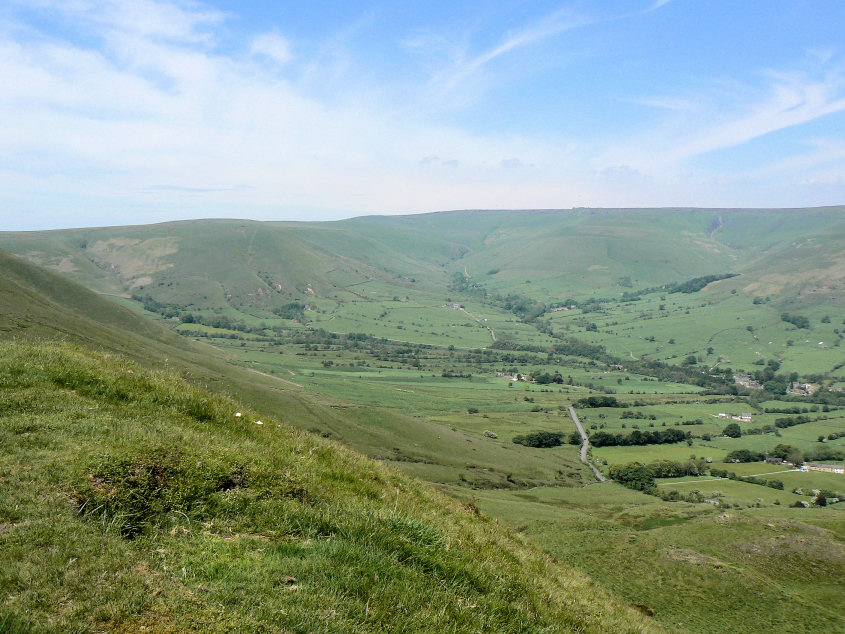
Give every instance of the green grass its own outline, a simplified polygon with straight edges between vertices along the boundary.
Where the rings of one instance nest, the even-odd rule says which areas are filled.
[[[498,516],[537,543],[609,587],[666,626],[690,632],[839,631],[845,624],[838,606],[843,596],[839,580],[845,569],[845,535],[840,512],[833,507],[822,509],[786,509],[786,499],[798,496],[755,485],[715,480],[687,485],[704,491],[749,488],[744,494],[753,506],[758,497],[780,496],[781,506],[719,510],[707,504],[667,503],[609,482],[578,489],[537,489],[526,492],[478,492],[474,499],[481,509]]]
[[[229,400],[192,388],[174,374],[149,373],[119,357],[106,357],[64,344],[0,343],[0,478],[0,616],[8,624],[28,621],[45,630],[250,631],[487,631],[496,632],[654,629],[647,620],[619,604],[584,577],[549,558],[472,510],[383,465],[266,417]]]

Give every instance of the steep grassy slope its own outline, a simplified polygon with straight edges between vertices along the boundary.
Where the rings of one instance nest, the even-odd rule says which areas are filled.
[[[656,628],[582,577],[505,532],[494,523],[420,483],[339,446],[295,430],[272,417],[261,417],[232,401],[200,391],[170,373],[150,373],[122,358],[97,355],[67,344],[0,343],[0,598],[0,627],[50,631],[133,630],[143,625],[147,631],[251,631],[420,632],[631,631]]]

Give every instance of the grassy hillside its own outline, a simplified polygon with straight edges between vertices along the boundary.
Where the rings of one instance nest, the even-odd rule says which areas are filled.
[[[624,289],[618,279],[629,277],[633,289],[676,282],[703,274],[763,270],[799,280],[808,277],[801,262],[810,252],[801,253],[777,266],[776,262],[793,249],[812,246],[812,269],[835,267],[845,230],[842,207],[798,210],[708,210],[672,209],[450,212],[400,217],[367,217],[327,223],[278,223],[226,220],[178,222],[144,226],[0,234],[0,245],[39,264],[64,272],[87,286],[103,292],[146,292],[159,301],[200,306],[274,306],[280,298],[347,297],[352,284],[376,280],[407,291],[442,290],[453,272],[465,272],[496,290],[518,290],[545,301]]]
[[[359,451],[389,461],[431,481],[447,483],[466,481],[482,486],[511,486],[509,478],[526,486],[555,483],[580,483],[589,474],[573,454],[538,457],[527,448],[515,448],[421,418],[403,414],[400,407],[387,409],[308,392],[295,382],[232,364],[233,357],[209,345],[191,341],[58,275],[0,250],[0,339],[66,339],[101,351],[117,352],[149,367],[177,369],[193,383],[223,394],[236,395],[262,411],[274,413],[288,424],[340,440]],[[468,465],[483,465],[484,469],[467,469]]]
[[[198,390],[171,373],[151,373],[119,357],[104,356],[67,344],[0,343],[0,592],[0,629],[7,631],[253,631],[416,632],[636,631],[657,629],[646,618],[618,603],[594,584],[476,513],[420,483],[337,445],[292,429],[277,418],[260,415],[233,401]]]
[[[788,494],[778,490],[781,507],[765,504],[759,509],[750,501],[747,508],[724,510],[705,504],[667,503],[608,482],[581,489],[540,489],[522,492],[480,492],[476,497],[477,506],[519,529],[524,535],[602,583],[632,603],[653,612],[660,622],[687,632],[841,632],[845,624],[840,606],[843,598],[841,579],[845,571],[845,520],[841,508],[809,509],[787,508]],[[725,481],[698,482],[689,486],[708,492],[716,489],[733,496]],[[765,494],[766,487],[736,483],[749,489],[745,494],[751,500]]]

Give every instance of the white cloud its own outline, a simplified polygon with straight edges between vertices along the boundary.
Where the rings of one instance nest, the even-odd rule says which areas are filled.
[[[277,33],[266,33],[260,35],[253,39],[250,51],[251,55],[263,55],[281,65],[287,64],[292,58],[289,41]]]

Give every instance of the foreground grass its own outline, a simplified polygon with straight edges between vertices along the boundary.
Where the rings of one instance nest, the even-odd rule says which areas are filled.
[[[551,488],[521,492],[503,491],[475,492],[478,507],[497,516],[552,553],[586,573],[662,623],[686,632],[841,632],[845,626],[841,605],[845,595],[841,581],[845,568],[845,523],[836,507],[801,509],[772,506],[723,511],[706,504],[668,503],[610,482],[579,489]],[[743,485],[764,491],[767,487]],[[716,489],[725,481],[714,481]]]
[[[340,446],[301,432],[248,411],[236,418],[237,403],[195,389],[174,375],[147,372],[121,358],[100,356],[66,344],[16,343],[0,343],[0,629],[15,631],[137,631],[201,631],[376,632],[393,631],[494,632],[636,631],[658,629],[652,621],[618,602],[585,577],[559,563],[485,517],[417,481]]]

